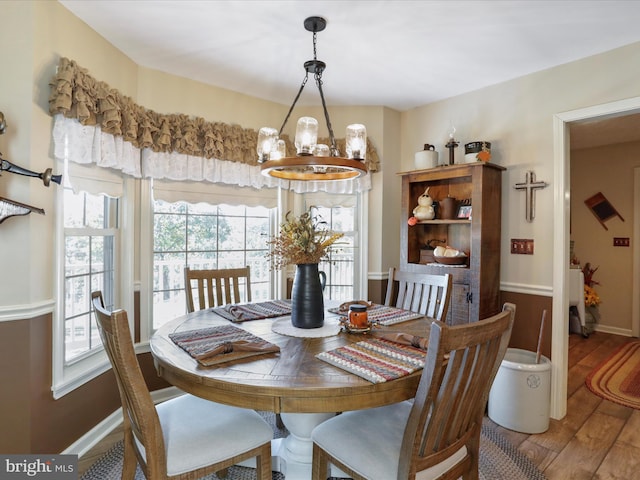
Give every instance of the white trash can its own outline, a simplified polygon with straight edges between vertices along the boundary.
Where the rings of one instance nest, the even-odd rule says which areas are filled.
[[[545,432],[549,428],[550,405],[551,362],[547,357],[541,356],[540,363],[536,364],[536,353],[522,349],[508,348],[490,391],[488,406],[488,416],[496,423],[508,429],[520,432],[533,434]]]

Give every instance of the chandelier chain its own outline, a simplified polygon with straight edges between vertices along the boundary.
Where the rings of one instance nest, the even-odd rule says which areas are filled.
[[[308,80],[308,73],[307,71],[297,94],[293,101],[293,102],[280,128],[278,136],[281,136],[283,131],[292,112],[305,86]]]
[[[336,157],[340,156],[336,143],[330,119],[327,108],[323,91],[322,86],[322,73],[315,73],[315,79],[320,95],[322,103],[323,110],[328,131],[331,144],[330,149],[331,155]]]
[[[317,34],[314,30],[313,35],[313,46],[314,60],[317,60]]]

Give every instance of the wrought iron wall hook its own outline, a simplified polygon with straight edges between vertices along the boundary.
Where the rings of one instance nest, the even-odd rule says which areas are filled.
[[[60,185],[62,180],[62,175],[52,175],[52,168],[47,168],[43,173],[39,173],[20,167],[2,158],[2,154],[0,151],[0,171],[6,171],[26,176],[40,178],[45,186],[49,186],[51,181]]]
[[[44,215],[45,213],[43,209],[15,201],[4,197],[0,197],[0,224],[10,217],[27,215],[33,212]],[[48,168],[43,173],[38,173],[18,166],[2,158],[2,153],[0,153],[0,172],[5,171],[22,175],[27,176],[40,178],[45,186],[49,186],[51,181],[61,185],[62,175],[52,175],[52,169]],[[3,113],[0,111],[0,135],[6,131],[6,121]]]

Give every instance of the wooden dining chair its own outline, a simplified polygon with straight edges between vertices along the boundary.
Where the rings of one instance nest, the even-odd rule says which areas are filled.
[[[326,480],[328,476],[328,464],[333,464],[355,480],[369,479],[428,480],[479,479],[478,463],[481,427],[491,385],[507,349],[511,333],[515,312],[514,304],[506,304],[502,312],[484,320],[463,325],[450,326],[435,320],[431,327],[425,367],[414,399],[377,408],[346,412],[332,418],[316,427],[312,432],[313,448],[312,480]]]
[[[100,335],[114,372],[122,403],[124,438],[124,458],[122,478],[133,480],[136,472],[136,462],[140,465],[147,479],[197,479],[210,473],[223,471],[241,461],[256,457],[257,479],[271,480],[271,441],[274,430],[256,411],[219,404],[187,394],[172,399],[155,406],[139,366],[133,344],[126,311],[122,310],[109,311],[105,309],[101,292],[96,290],[92,295],[92,302]]]
[[[392,267],[389,271],[389,276],[385,300],[385,305],[421,313],[436,320],[445,321],[448,311],[452,288],[452,274],[439,275],[435,274],[426,274],[402,271]]]
[[[209,308],[235,303],[251,301],[250,266],[240,268],[220,269],[208,269],[194,270],[186,267],[184,271],[186,300],[188,313]],[[194,297],[194,287],[197,292],[197,309]],[[244,290],[244,299],[241,294],[241,290]]]

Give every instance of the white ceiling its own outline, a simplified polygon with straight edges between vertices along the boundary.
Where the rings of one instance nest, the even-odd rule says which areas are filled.
[[[139,65],[277,102],[290,106],[305,75],[304,62],[313,58],[312,34],[304,29],[303,20],[315,14],[326,18],[328,27],[317,35],[317,57],[328,65],[323,76],[324,94],[329,105],[383,105],[402,111],[640,41],[640,0],[558,0],[439,1],[318,0],[58,0],[68,9]],[[321,101],[311,77],[299,104],[316,105]]]
[[[640,112],[619,116],[611,116],[599,119],[585,121],[577,123],[570,124],[570,140],[572,149],[582,149],[621,143],[640,141]]]

